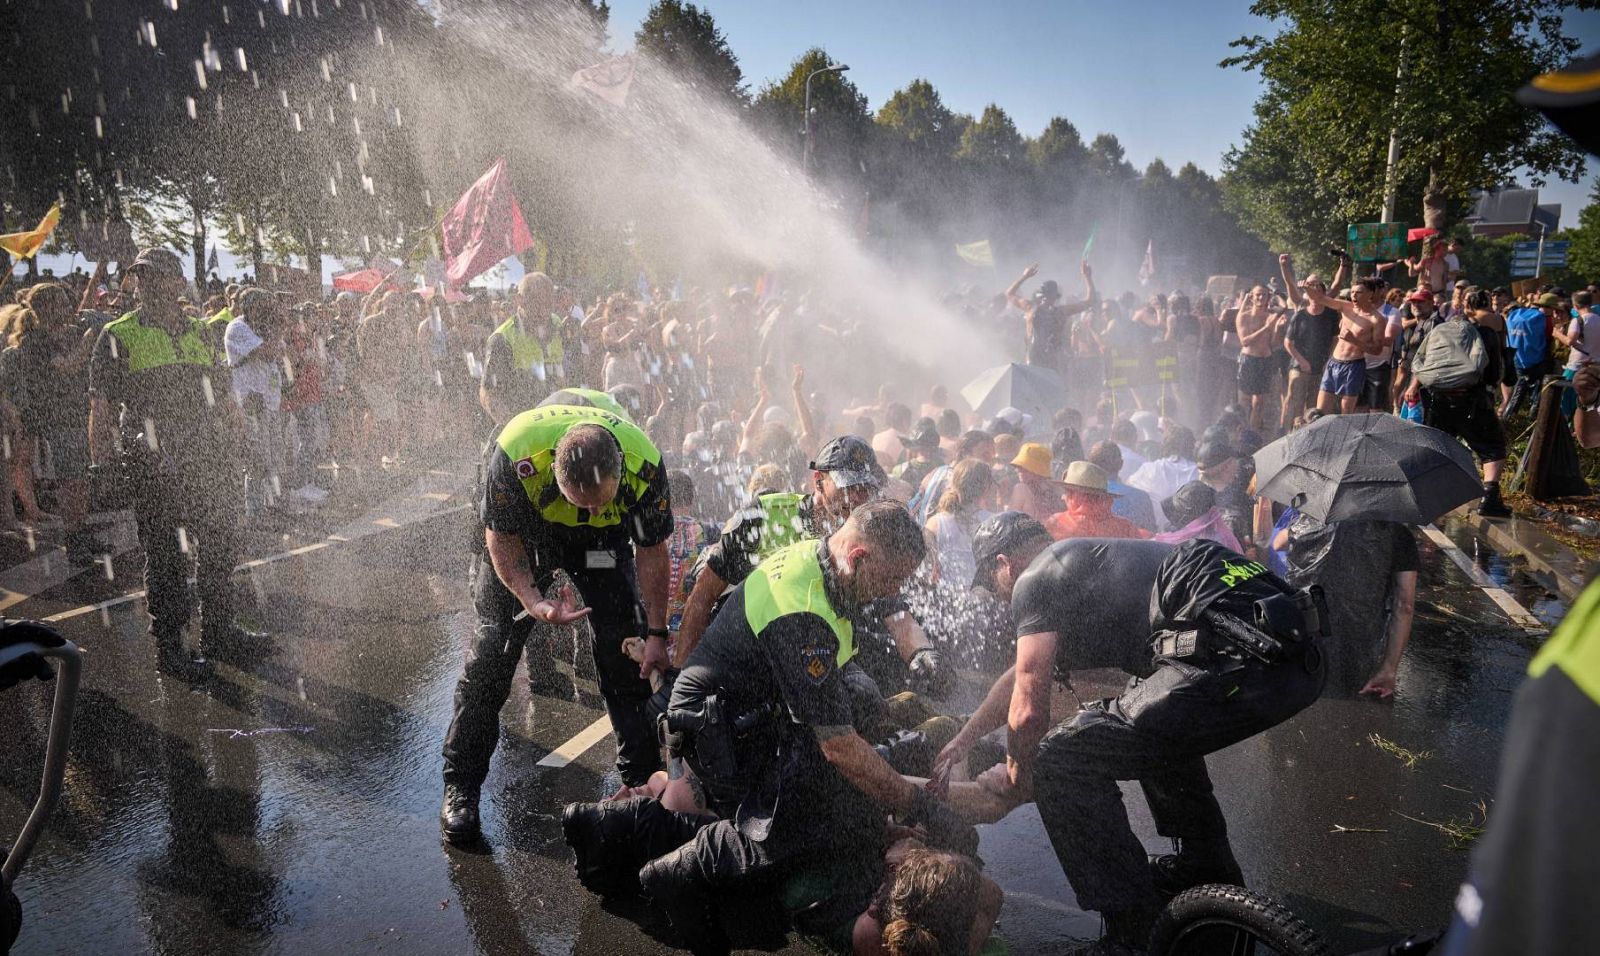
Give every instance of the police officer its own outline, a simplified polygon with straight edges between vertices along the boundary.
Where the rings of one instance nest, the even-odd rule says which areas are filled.
[[[660,820],[611,804],[568,806],[563,831],[578,854],[579,873],[593,887],[628,885],[634,874],[598,874],[601,859],[638,870],[636,884],[666,915],[695,953],[726,953],[730,946],[717,908],[753,885],[776,886],[797,872],[857,862],[869,874],[883,855],[885,810],[926,827],[931,843],[969,854],[976,853],[977,833],[931,795],[900,777],[852,728],[850,695],[842,676],[864,604],[896,593],[926,554],[922,533],[903,505],[879,500],[858,508],[840,529],[821,541],[801,540],[768,556],[733,593],[678,677],[661,727],[671,753],[685,757],[719,819]],[[636,832],[617,833],[611,827],[618,818],[638,824]],[[648,846],[663,839],[676,847]]]
[[[523,410],[532,407],[565,378],[565,348],[552,312],[555,299],[554,285],[544,273],[529,273],[518,284],[517,314],[504,322],[489,336],[479,397],[480,405],[497,424],[502,424]]]
[[[454,715],[445,741],[444,794],[440,825],[448,842],[467,842],[479,836],[478,796],[499,734],[499,715],[525,642],[535,622],[566,626],[588,616],[595,632],[592,650],[602,695],[617,739],[617,768],[627,785],[641,785],[661,764],[658,742],[642,711],[651,689],[645,678],[666,666],[667,541],[673,530],[669,490],[660,454],[638,427],[601,409],[549,405],[524,412],[507,422],[487,456],[480,512],[492,572],[476,576],[477,635],[456,690]],[[590,606],[579,611],[569,587],[552,599],[543,598],[559,568],[571,578]],[[633,664],[621,651],[624,638],[647,637],[645,665]],[[530,671],[549,664],[530,661]]]
[[[974,535],[976,582],[1010,603],[1018,637],[1016,661],[938,761],[947,765],[987,731],[1008,725],[1007,760],[978,779],[995,792],[1021,800],[1033,793],[1048,834],[1081,906],[1103,913],[1107,929],[1104,953],[1142,949],[1162,899],[1200,883],[1243,883],[1203,758],[1285,720],[1315,701],[1325,680],[1317,641],[1322,613],[1315,594],[1293,591],[1264,567],[1210,541],[1196,540],[1177,546],[1139,540],[1069,539],[1053,544],[1042,524],[1019,512],[1005,512],[986,521]],[[1065,681],[1074,669],[1116,667],[1136,675],[1119,697],[1092,703],[1050,730],[1051,676]],[[1127,821],[1118,780],[1139,780],[1160,833],[1177,841],[1179,851],[1150,863]]]
[[[228,371],[206,336],[203,321],[185,316],[180,301],[186,285],[177,255],[161,248],[143,249],[124,273],[137,281],[137,309],[106,325],[97,339],[90,366],[90,430],[92,473],[99,479],[122,483],[130,493],[140,541],[146,557],[145,586],[159,669],[181,675],[195,673],[206,657],[262,650],[265,638],[235,626],[231,575],[236,562],[236,529],[243,503],[236,463],[242,427],[237,406],[230,399]],[[192,661],[183,653],[182,632],[194,610],[187,583],[191,556],[197,561],[198,598],[202,614],[201,661]]]
[[[678,662],[687,659],[729,588],[743,581],[762,559],[796,540],[820,538],[841,525],[855,509],[879,496],[888,479],[869,444],[850,434],[828,442],[810,464],[812,485],[807,493],[771,492],[762,494],[727,521],[717,542],[706,549],[696,569],[693,588],[687,600],[675,648]],[[858,640],[863,666],[880,686],[904,686],[908,674],[916,674],[918,689],[944,691],[953,675],[907,608],[898,592],[873,605],[868,630],[879,635],[879,641]]]

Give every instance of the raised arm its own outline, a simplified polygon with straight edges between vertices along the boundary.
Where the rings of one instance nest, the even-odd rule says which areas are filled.
[[[801,430],[797,443],[800,450],[808,455],[814,455],[818,449],[819,438],[809,406],[804,394],[804,367],[797,363],[793,366],[792,395],[795,406],[796,414]]]
[[[1029,305],[1027,301],[1018,296],[1018,292],[1024,282],[1036,275],[1038,271],[1038,263],[1033,263],[1027,267],[1019,277],[1008,288],[1005,293],[1008,302],[1017,309],[1026,311]]]
[[[1331,308],[1337,311],[1343,316],[1352,320],[1364,331],[1374,326],[1375,322],[1362,313],[1355,303],[1345,300],[1333,298],[1322,292],[1307,287],[1305,291],[1308,300],[1319,309],[1326,308]]]
[[[1291,307],[1304,307],[1304,301],[1298,294],[1294,275],[1291,254],[1285,253],[1278,256],[1280,276],[1283,280],[1286,291],[1285,296]]]
[[[744,425],[741,438],[740,452],[748,452],[753,449],[759,436],[761,426],[765,412],[770,403],[771,396],[765,380],[765,367],[758,365],[755,371],[755,384],[758,395],[758,399]]]
[[[95,268],[89,279],[79,303],[78,308],[80,312],[92,309],[97,303],[97,289],[105,277],[106,271],[106,262],[102,260],[96,262]]]

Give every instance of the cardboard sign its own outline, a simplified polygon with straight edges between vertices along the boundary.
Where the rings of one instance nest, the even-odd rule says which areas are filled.
[[[1405,223],[1358,223],[1349,225],[1347,231],[1348,253],[1353,261],[1364,262],[1396,261],[1407,257],[1407,231]]]
[[[1240,291],[1241,279],[1236,275],[1213,275],[1208,278],[1205,287],[1205,295],[1214,301],[1219,302],[1230,299]]]

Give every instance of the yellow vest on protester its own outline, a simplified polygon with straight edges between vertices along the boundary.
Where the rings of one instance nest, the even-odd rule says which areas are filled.
[[[601,408],[555,405],[537,407],[515,416],[504,426],[495,442],[512,462],[524,491],[543,519],[561,526],[604,528],[618,526],[662,469],[661,455],[641,429],[623,418]],[[615,437],[623,453],[623,471],[617,496],[603,508],[594,512],[582,510],[564,498],[556,487],[553,464],[556,445],[571,427],[585,424],[599,425]]]
[[[177,364],[208,366],[215,365],[215,351],[203,336],[206,326],[199,318],[186,319],[187,329],[175,339],[164,330],[140,324],[137,309],[106,325],[105,330],[114,336],[130,372],[139,372],[154,368]]]
[[[511,348],[513,364],[519,370],[528,372],[541,380],[550,375],[558,373],[564,359],[564,345],[557,330],[548,340],[542,341],[535,335],[524,333],[517,317],[507,319],[494,332],[503,336]]]
[[[810,613],[821,617],[829,626],[838,641],[837,666],[842,667],[857,653],[853,643],[853,625],[837,613],[828,600],[817,542],[813,540],[802,540],[776,551],[765,559],[743,583],[746,622],[758,639],[765,628],[781,617],[796,613]]]

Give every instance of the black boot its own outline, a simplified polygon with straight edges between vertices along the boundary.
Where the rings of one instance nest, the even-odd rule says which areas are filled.
[[[1226,837],[1215,840],[1196,840],[1174,841],[1178,852],[1153,858],[1150,864],[1152,880],[1158,895],[1167,901],[1192,887],[1217,883],[1244,887],[1244,878]]]
[[[575,868],[581,884],[589,891],[605,897],[632,897],[640,894],[639,871],[649,861],[675,850],[688,842],[710,818],[667,810],[655,798],[637,797],[624,800],[569,804],[562,813],[563,838],[576,856]]]
[[[446,783],[440,814],[441,834],[447,843],[454,845],[469,845],[481,840],[481,827],[479,811],[480,787]]]
[[[175,634],[158,634],[152,631],[156,646],[156,668],[158,673],[185,682],[203,680],[211,674],[212,669],[209,661],[195,659],[184,647],[181,633]]]
[[[1498,482],[1485,482],[1483,486],[1484,490],[1484,496],[1478,510],[1479,515],[1484,517],[1499,518],[1511,517],[1512,513],[1508,507],[1504,504]]]
[[[269,633],[252,631],[240,626],[231,624],[211,630],[202,629],[201,650],[204,656],[220,660],[241,668],[255,666],[278,652],[279,649]]]
[[[639,871],[639,879],[647,899],[667,917],[682,946],[697,956],[730,956],[733,946],[724,928],[708,887],[701,883],[679,854],[670,854],[648,864]]]

